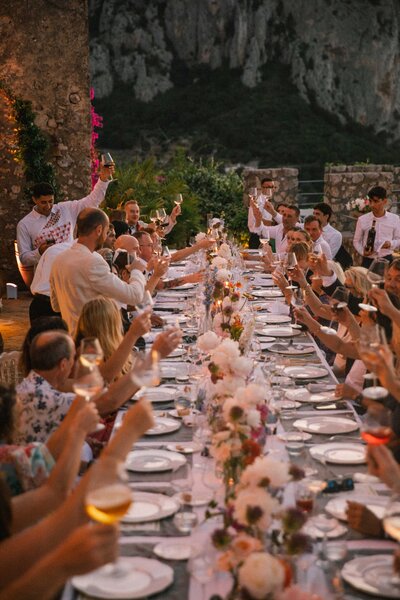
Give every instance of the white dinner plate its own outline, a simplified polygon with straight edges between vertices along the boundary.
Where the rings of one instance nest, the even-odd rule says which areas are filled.
[[[161,435],[169,433],[176,431],[181,427],[181,423],[179,420],[162,417],[156,417],[154,420],[154,426],[146,431],[145,434],[147,436],[152,436]]]
[[[185,454],[191,454],[202,451],[202,446],[193,442],[184,442],[182,443],[171,443],[166,446],[167,450],[174,452]]]
[[[272,298],[283,297],[281,290],[277,289],[258,289],[256,290],[252,290],[251,293],[254,297],[259,298]]]
[[[289,345],[285,344],[281,344],[278,342],[269,346],[269,351],[275,353],[279,354],[296,356],[312,354],[316,351],[312,345],[294,344]]]
[[[345,581],[356,589],[377,597],[381,599],[386,598],[399,599],[399,592],[394,586],[390,584],[390,578],[393,573],[393,553],[388,554],[382,554],[358,557],[346,563],[340,573]],[[384,587],[380,587],[380,581],[383,576],[387,583]]]
[[[176,513],[180,507],[179,503],[168,497],[162,494],[135,491],[133,501],[129,509],[122,518],[122,522],[129,523],[139,523],[160,520],[170,516]]]
[[[316,444],[310,448],[310,453],[313,458],[326,460],[327,463],[348,465],[355,464],[363,464],[366,462],[365,451],[365,447],[360,443],[334,442],[327,444]]]
[[[290,431],[292,432],[283,432],[278,434],[277,437],[280,440],[286,442],[288,441],[288,436],[292,436],[291,438],[293,441],[293,434],[294,432]],[[308,433],[304,432],[298,432],[298,437],[299,435],[298,441],[307,441],[311,439],[312,435]]]
[[[174,578],[173,569],[169,566],[157,560],[140,557],[120,557],[121,565],[126,572],[113,577],[110,573],[110,567],[106,566],[81,576],[74,577],[71,582],[77,590],[87,595],[106,600],[133,600],[147,597],[162,591],[172,584]]]
[[[184,348],[180,347],[178,347],[169,354],[167,358],[169,359],[172,358],[179,357],[183,356],[186,352],[186,351]]]
[[[321,378],[327,376],[328,372],[325,368],[312,366],[300,366],[286,367],[283,371],[284,375],[290,377],[298,379],[308,379]]]
[[[284,315],[267,313],[265,314],[260,314],[256,316],[256,321],[257,321],[269,324],[275,324],[288,323],[291,321],[291,317],[288,315]]]
[[[297,429],[311,433],[316,434],[330,435],[347,433],[358,430],[359,426],[355,421],[347,418],[336,416],[317,416],[313,417],[309,417],[297,420],[292,425]]]
[[[301,330],[292,329],[292,327],[283,326],[281,327],[267,326],[261,330],[256,332],[257,335],[260,335],[276,337],[284,337],[282,338],[297,336],[301,334]]]
[[[275,337],[267,336],[259,332],[255,331],[255,333],[260,339],[260,343],[264,344],[268,344],[268,345],[272,342],[276,341],[276,339]]]
[[[175,291],[187,290],[195,288],[197,284],[191,283],[186,283],[179,286],[176,286],[172,288],[168,288],[170,292],[171,291]],[[166,282],[167,284],[167,281]]]
[[[147,450],[134,450],[129,453],[126,460],[126,469],[130,471],[148,473],[175,470],[186,463],[186,458],[180,453],[156,449],[151,449]]]
[[[385,511],[385,508],[391,498],[387,497],[369,495],[363,495],[356,492],[348,494],[342,494],[332,499],[326,504],[325,509],[329,514],[342,521],[347,521],[347,501],[353,501],[364,505],[380,519],[382,519]]]
[[[188,542],[182,541],[174,542],[167,540],[157,544],[153,549],[154,554],[161,558],[168,560],[186,560],[190,558],[191,552],[191,546]]]
[[[132,398],[135,400],[137,400],[145,396],[149,401],[153,403],[170,402],[175,398],[177,394],[177,390],[169,388],[163,387],[161,388],[151,388],[141,391]]]
[[[196,490],[195,495],[190,492],[180,492],[172,497],[173,499],[177,500],[180,504],[194,507],[203,506],[209,503],[212,498],[212,491],[202,490]]]

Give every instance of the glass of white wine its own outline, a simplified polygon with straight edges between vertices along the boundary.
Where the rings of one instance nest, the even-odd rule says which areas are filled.
[[[152,209],[149,215],[150,221],[156,225],[159,220],[159,216],[158,211],[157,209]]]
[[[89,368],[93,366],[99,366],[104,358],[104,354],[98,339],[95,337],[86,337],[81,340],[80,347],[80,359],[83,365]]]
[[[179,193],[174,195],[174,201],[175,205],[179,206],[181,205],[183,201],[183,197],[182,194]]]
[[[160,357],[157,351],[152,351],[149,353],[139,352],[135,354],[135,361],[131,373],[132,379],[140,388],[141,395],[143,395],[145,389],[149,387],[155,387],[159,385],[161,380],[161,373],[159,361]]]
[[[104,386],[103,378],[96,364],[88,362],[87,358],[80,356],[75,367],[73,387],[74,392],[81,397],[85,398],[86,402],[91,402],[92,398],[101,392]],[[96,427],[96,431],[101,431],[106,427],[100,422]]]
[[[111,459],[103,459],[101,469],[93,469],[85,497],[85,509],[88,516],[94,521],[100,523],[109,525],[120,521],[129,509],[133,500],[133,495],[128,483],[128,478],[123,463],[116,463]],[[127,572],[118,559],[114,563],[104,566],[105,574],[111,577],[121,577]]]
[[[334,315],[336,315],[342,310],[348,306],[349,296],[349,290],[342,286],[338,286],[334,291],[332,295],[329,300],[331,309]],[[337,320],[332,318],[328,326],[322,326],[321,329],[322,332],[329,335],[337,335],[337,330],[333,328],[333,323]]]

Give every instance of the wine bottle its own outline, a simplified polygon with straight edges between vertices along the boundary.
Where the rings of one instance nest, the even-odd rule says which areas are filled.
[[[377,220],[373,219],[371,227],[368,232],[367,237],[367,239],[364,248],[364,252],[367,253],[373,252],[374,248],[375,241],[376,235],[376,221]]]

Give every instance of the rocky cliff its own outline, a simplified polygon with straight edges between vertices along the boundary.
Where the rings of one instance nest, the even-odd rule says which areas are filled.
[[[110,95],[119,82],[128,85],[137,99],[147,102],[175,85],[177,72],[184,67],[188,71],[202,64],[214,69],[223,66],[240,70],[243,83],[251,88],[257,86],[268,62],[278,60],[290,66],[292,80],[303,98],[336,115],[344,123],[350,120],[369,127],[376,133],[385,132],[390,140],[400,140],[400,62],[399,41],[400,3],[396,0],[90,0],[91,46],[91,64],[92,80],[98,99]]]

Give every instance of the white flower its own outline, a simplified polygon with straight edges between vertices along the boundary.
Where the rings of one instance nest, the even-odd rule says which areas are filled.
[[[251,487],[240,490],[237,494],[236,498],[233,502],[234,510],[234,517],[240,525],[249,526],[255,526],[261,530],[266,531],[272,522],[272,514],[278,509],[279,505],[278,501],[273,498],[267,491],[260,487]]]
[[[243,471],[240,481],[241,486],[252,486],[257,487],[263,480],[268,479],[271,486],[276,488],[284,485],[290,481],[289,468],[289,463],[278,461],[267,456],[265,457],[257,457],[254,462]]]
[[[228,337],[228,332],[223,330],[221,326],[224,319],[223,320],[223,315],[222,313],[218,313],[214,316],[212,325],[215,332],[221,339],[224,338]]]
[[[231,375],[227,375],[222,380],[218,380],[214,387],[215,393],[219,395],[233,395],[237,389],[245,384],[244,378],[236,377]]]
[[[216,274],[216,280],[221,283],[229,280],[232,276],[231,272],[224,267],[221,268],[220,267]],[[213,260],[219,259],[220,260],[224,260],[226,263],[225,259],[224,259],[217,257]]]
[[[240,357],[235,358],[232,362],[230,367],[232,372],[236,374],[240,377],[245,377],[249,376],[254,367],[253,360],[245,357],[240,356]]]
[[[202,335],[198,337],[197,344],[198,348],[202,351],[207,353],[216,348],[221,341],[218,335],[212,331],[207,331]]]
[[[222,243],[218,251],[218,255],[226,259],[230,259],[232,255],[231,250],[228,244],[224,243]]]
[[[242,565],[239,569],[239,580],[241,587],[245,588],[254,599],[259,600],[263,599],[269,594],[273,594],[282,590],[284,584],[285,576],[284,569],[280,561],[273,557],[269,554],[264,552],[254,552],[247,557]]]
[[[195,237],[196,244],[197,243],[201,241],[207,237],[205,233],[203,232],[199,232]]]
[[[219,269],[226,269],[227,265],[227,260],[221,257],[217,256],[215,257],[214,257],[211,263],[211,266],[216,268]]]
[[[224,420],[228,423],[234,423],[242,420],[245,414],[245,409],[236,399],[232,398],[227,398],[223,405],[223,409],[222,413]]]
[[[241,402],[243,402],[250,406],[254,406],[261,405],[265,404],[265,388],[260,385],[253,383],[251,383],[245,387],[238,388],[234,396]]]
[[[255,429],[259,427],[261,423],[261,419],[260,412],[256,409],[251,409],[246,412],[246,419],[247,423],[250,427]]]

